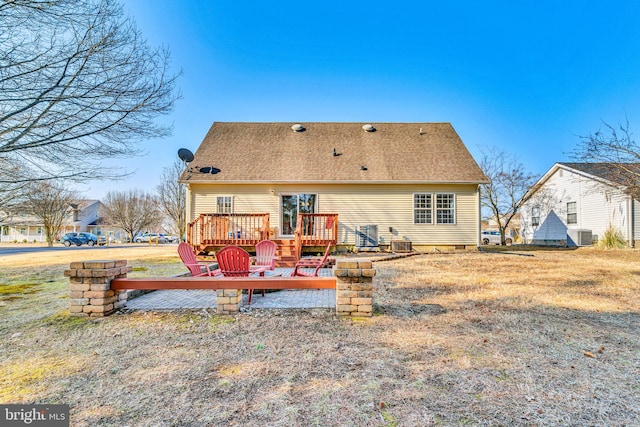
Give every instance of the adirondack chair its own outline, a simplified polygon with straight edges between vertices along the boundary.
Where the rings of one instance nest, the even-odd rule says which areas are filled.
[[[250,269],[250,256],[248,252],[242,248],[231,245],[220,249],[216,254],[216,258],[223,275],[226,277],[246,277],[253,273],[259,274],[262,276],[266,270],[265,266],[254,269]],[[253,289],[248,289],[248,304],[251,304]],[[265,293],[265,292],[263,288],[262,292],[263,298]]]
[[[331,244],[328,244],[325,252],[322,258],[317,257],[313,258],[303,258],[298,261],[295,266],[293,271],[292,276],[301,276],[314,277],[318,276],[319,271],[321,267],[325,264],[331,249]],[[311,268],[315,269],[312,272],[305,269],[311,269]]]
[[[272,271],[275,269],[276,255],[276,251],[277,247],[276,243],[270,240],[262,240],[256,244],[256,256],[251,258],[254,264],[250,268],[250,270],[255,270],[261,268],[265,268]]]
[[[187,243],[183,242],[178,245],[178,252],[181,259],[184,264],[189,270],[193,277],[208,276],[217,276],[222,274],[222,271],[219,269],[211,270],[208,264],[202,263],[198,261],[194,253],[192,247]]]

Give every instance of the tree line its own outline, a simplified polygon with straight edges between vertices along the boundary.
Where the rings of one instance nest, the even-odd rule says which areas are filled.
[[[101,202],[100,219],[102,225],[117,228],[125,232],[133,243],[135,236],[143,232],[163,227],[183,238],[186,230],[186,187],[178,182],[184,165],[177,160],[172,166],[164,168],[154,193],[138,189],[120,190],[109,191]],[[47,243],[51,247],[61,233],[73,208],[81,201],[82,197],[76,192],[65,187],[63,183],[54,181],[33,182],[19,213],[33,215],[41,220]]]

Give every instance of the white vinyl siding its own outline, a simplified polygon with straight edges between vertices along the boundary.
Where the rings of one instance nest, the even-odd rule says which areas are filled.
[[[479,228],[479,203],[477,185],[425,185],[381,184],[377,185],[355,184],[317,185],[274,184],[254,185],[250,184],[234,185],[203,185],[190,184],[190,221],[194,219],[201,213],[215,212],[216,196],[233,194],[234,213],[270,213],[270,228],[279,228],[279,206],[281,194],[317,194],[316,211],[320,213],[335,213],[339,215],[338,244],[355,244],[355,230],[358,225],[377,225],[380,244],[388,244],[392,240],[411,240],[414,245],[461,245],[474,246],[478,244]],[[415,193],[428,193],[434,195],[432,201],[436,199],[436,194],[447,194],[454,195],[454,224],[426,226],[422,224],[415,224],[414,197]],[[432,215],[432,222],[435,222],[435,211]],[[450,209],[445,216],[450,217]]]
[[[533,198],[522,207],[523,235],[529,242],[536,227],[532,225],[532,206],[540,206],[540,226],[542,226],[549,212],[553,211],[565,224],[568,229],[580,229],[591,230],[593,236],[602,237],[610,223],[616,228],[628,239],[630,227],[629,205],[627,196],[620,190],[570,170],[564,170],[561,175],[561,168],[550,175],[546,181],[540,186]]]
[[[640,241],[640,203],[636,200],[632,200],[630,204],[632,204],[633,216],[632,227],[634,239],[635,243]],[[638,244],[633,246],[638,247]]]

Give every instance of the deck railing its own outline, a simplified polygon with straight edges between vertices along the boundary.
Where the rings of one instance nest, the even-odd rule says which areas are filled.
[[[201,214],[191,223],[187,227],[187,242],[193,246],[222,246],[231,244],[241,246],[255,246],[258,242],[269,238],[269,213],[260,213],[258,214]]]
[[[294,234],[297,257],[299,260],[304,246],[325,246],[329,244],[335,245],[337,243],[338,229],[338,214],[330,213],[321,213],[309,214],[306,213],[302,214],[298,214],[297,221],[297,226]]]

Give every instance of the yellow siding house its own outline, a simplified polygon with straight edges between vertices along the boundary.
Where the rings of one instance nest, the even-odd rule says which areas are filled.
[[[489,182],[451,125],[446,123],[232,123],[216,122],[211,128],[180,179],[187,187],[188,200],[187,215],[190,224],[188,238],[202,252],[231,242],[249,247],[262,238],[284,241],[295,238],[296,232],[315,236],[326,235],[335,245],[363,251],[392,250],[428,250],[435,247],[463,249],[478,246],[480,231],[480,185]],[[315,240],[319,247],[328,240]],[[310,240],[307,246],[317,246]]]

